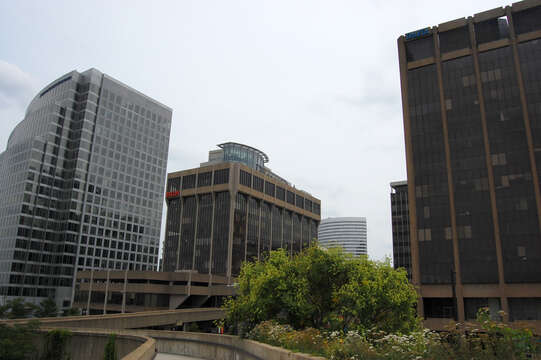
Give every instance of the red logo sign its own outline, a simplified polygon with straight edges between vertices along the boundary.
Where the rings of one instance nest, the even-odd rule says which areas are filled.
[[[180,191],[173,191],[171,192],[166,192],[166,197],[167,199],[179,197],[180,195]]]

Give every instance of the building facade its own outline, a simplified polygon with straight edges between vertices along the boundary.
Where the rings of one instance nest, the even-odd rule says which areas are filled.
[[[83,314],[102,314],[165,310],[184,308],[221,307],[225,298],[236,295],[236,287],[230,286],[227,277],[207,274],[198,274],[187,272],[171,272],[106,270],[90,271],[86,270],[77,272],[77,282],[73,307],[80,309]]]
[[[393,264],[395,269],[404,268],[407,272],[409,281],[412,281],[411,266],[411,251],[409,230],[408,188],[407,181],[399,181],[390,183],[391,189],[391,200],[392,222],[393,250]]]
[[[335,218],[328,218],[321,221],[318,231],[318,241],[321,246],[327,248],[340,247],[347,253],[349,253],[355,256],[367,255],[367,223],[365,217],[339,217]]]
[[[31,102],[22,121],[16,126],[9,139],[6,150],[0,155],[0,287],[0,302],[16,297],[24,297],[29,301],[38,302],[47,297],[55,298],[59,307],[69,306],[72,300],[72,290],[77,270],[94,269],[121,269],[148,270],[157,268],[163,194],[172,110],[95,69],[81,73],[74,71],[61,77],[44,88]]]
[[[419,313],[426,318],[454,318],[460,321],[474,318],[478,307],[488,306],[494,313],[501,308],[511,320],[541,320],[541,202],[539,178],[541,174],[541,72],[541,0],[516,2],[511,6],[495,9],[406,34],[398,39],[407,164],[412,270],[413,282],[420,290]]]
[[[284,248],[293,253],[307,247],[317,235],[317,229],[320,219],[320,201],[309,194],[294,187],[263,165],[269,160],[263,152],[243,144],[227,143],[219,145],[222,149],[209,152],[209,161],[198,168],[168,174],[166,200],[168,206],[165,242],[163,253],[163,271],[187,271],[191,273],[208,274],[228,277],[229,281],[239,274],[242,261],[262,259],[269,250]]]

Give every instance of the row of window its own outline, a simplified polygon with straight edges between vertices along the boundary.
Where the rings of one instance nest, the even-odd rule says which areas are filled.
[[[264,193],[269,196],[274,197],[280,200],[285,201],[290,204],[309,211],[316,214],[320,215],[320,204],[318,204],[282,187],[278,186],[271,182],[265,180],[257,175],[253,175],[246,171],[240,170],[240,184],[251,188],[257,191]]]
[[[501,39],[508,38],[510,34],[508,21],[507,17],[500,17],[487,20],[480,22],[474,24],[474,32],[477,45]],[[470,33],[467,25],[461,27],[438,33],[438,41],[441,52],[445,53],[466,48],[471,48]],[[517,35],[541,29],[541,6],[536,7],[513,13],[513,18],[515,29]],[[435,52],[433,35],[406,42],[406,49],[407,61],[414,61],[426,58],[433,57]]]

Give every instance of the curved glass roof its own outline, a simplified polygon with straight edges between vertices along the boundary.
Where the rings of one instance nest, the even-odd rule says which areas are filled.
[[[226,150],[233,147],[240,148],[244,150],[256,153],[259,156],[263,158],[263,162],[265,163],[269,162],[269,159],[267,155],[263,152],[262,151],[255,148],[247,145],[234,142],[224,142],[226,143],[218,144],[217,146],[225,150]]]

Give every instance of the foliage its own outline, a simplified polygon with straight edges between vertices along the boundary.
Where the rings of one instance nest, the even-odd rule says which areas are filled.
[[[388,331],[410,332],[418,327],[414,306],[417,300],[417,295],[413,287],[409,284],[405,271],[392,269],[389,262],[373,262],[364,257],[354,258],[337,249],[325,250],[314,245],[291,258],[283,249],[272,251],[265,261],[243,264],[239,278],[238,296],[227,300],[225,304],[227,325],[242,336],[260,322],[273,319],[283,323],[291,324],[295,329],[310,328],[318,329],[327,328],[333,330],[364,329],[371,327]]]
[[[32,342],[32,338],[39,326],[38,322],[34,320],[25,324],[10,326],[0,323],[0,359],[7,360],[21,360],[29,358],[32,354],[36,352],[36,349]]]
[[[191,332],[201,332],[201,330],[197,322],[191,322],[186,324],[186,331]]]
[[[70,355],[66,353],[66,346],[71,334],[68,330],[60,329],[50,330],[46,335],[46,342],[44,354],[41,360],[59,360],[70,359]]]
[[[47,299],[42,300],[40,304],[38,309],[35,311],[34,315],[37,317],[56,317],[58,314],[58,309],[55,301],[51,298],[47,298]]]
[[[81,314],[80,309],[76,308],[71,308],[63,310],[62,315],[63,316],[65,317],[70,316],[80,316]]]
[[[116,340],[116,336],[113,332],[113,334],[110,334],[108,341],[105,347],[104,356],[104,360],[117,360],[119,359],[118,354],[116,350],[116,344],[115,346]]]
[[[6,302],[3,306],[0,307],[0,318],[16,319],[19,318],[26,318],[32,315],[38,308],[37,306],[29,302],[25,302],[23,298],[16,298]]]
[[[426,329],[413,331],[408,334],[395,334],[376,329],[371,329],[359,331],[334,331],[309,328],[302,330],[294,330],[291,326],[280,324],[275,321],[266,321],[259,324],[247,334],[247,338],[296,351],[318,355],[335,360],[358,360],[362,359],[373,360],[438,359],[449,360],[455,359],[464,360],[478,359],[483,360],[507,359],[512,360],[533,359],[540,358],[539,349],[531,332],[526,329],[512,329],[507,325],[490,320],[487,311],[483,309],[478,316],[479,326],[466,328],[460,324],[447,332],[437,333]]]
[[[470,359],[472,353],[477,353],[480,359],[530,359],[533,354],[538,354],[540,349],[530,329],[515,329],[506,324],[491,320],[488,308],[483,308],[478,310],[477,320],[481,327],[463,326],[455,326],[441,336],[446,341],[441,341],[440,346],[433,349],[434,356],[438,356],[444,359]]]

